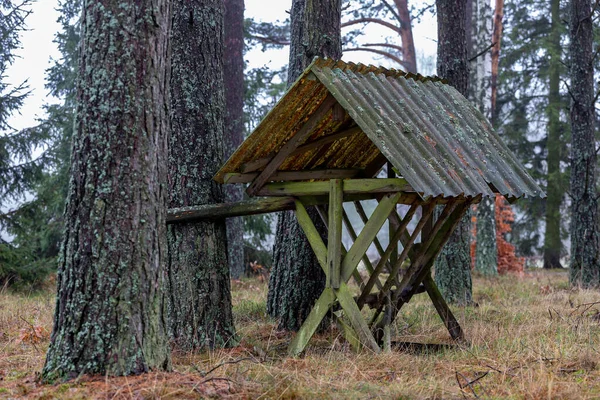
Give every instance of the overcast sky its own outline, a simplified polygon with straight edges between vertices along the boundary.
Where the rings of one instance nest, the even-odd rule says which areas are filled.
[[[51,60],[61,57],[53,41],[54,37],[60,26],[57,22],[59,14],[56,10],[58,6],[58,0],[38,0],[33,5],[33,12],[27,19],[28,31],[23,33],[21,40],[23,46],[17,53],[19,57],[7,73],[9,81],[15,84],[28,80],[31,92],[19,114],[12,116],[11,125],[16,129],[21,129],[35,124],[37,118],[43,117],[43,104],[58,101],[48,96],[48,92],[44,87],[45,71],[51,64]],[[245,0],[246,9],[245,16],[265,21],[286,20],[292,0]],[[417,52],[429,56],[435,54],[436,42],[435,44],[436,30],[435,19],[428,16],[419,24],[413,27]],[[288,62],[288,56],[287,50],[264,53],[257,49],[246,56],[252,66],[269,64],[277,68]],[[358,62],[389,65],[385,60],[374,58],[370,53],[350,52],[344,55],[344,60]],[[388,32],[384,28],[370,27],[368,31],[369,37],[366,41],[374,42],[381,41]],[[409,4],[419,6],[422,0],[413,0]]]

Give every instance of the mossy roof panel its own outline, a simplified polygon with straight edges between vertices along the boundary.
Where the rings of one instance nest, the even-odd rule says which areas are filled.
[[[328,144],[288,157],[277,170],[293,171],[342,168],[371,169],[375,163],[381,163],[381,153],[416,191],[426,196],[493,195],[490,186],[508,197],[544,196],[544,193],[494,131],[485,117],[456,90],[440,80],[372,66],[316,59],[301,76],[215,176],[216,181],[222,182],[226,173],[241,172],[242,166],[256,160],[271,157],[299,130],[330,93],[344,110],[342,114],[332,110],[323,117],[306,141],[307,143],[358,125],[358,132]]]

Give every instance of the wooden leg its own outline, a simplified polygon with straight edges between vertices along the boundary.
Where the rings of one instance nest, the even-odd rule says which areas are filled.
[[[461,327],[449,308],[430,274],[428,274],[424,280],[423,283],[429,296],[442,320],[447,328],[451,336],[455,340],[464,340],[464,334]]]
[[[295,356],[299,354],[304,350],[307,343],[313,336],[322,320],[326,316],[328,311],[335,301],[336,296],[332,288],[326,288],[321,295],[313,307],[311,311],[294,338],[290,343],[288,347],[288,355]]]

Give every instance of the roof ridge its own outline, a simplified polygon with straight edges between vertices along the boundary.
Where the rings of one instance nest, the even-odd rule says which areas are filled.
[[[356,63],[339,60],[338,61],[328,58],[315,57],[310,65],[308,69],[312,70],[314,68],[320,69],[325,68],[346,70],[349,69],[353,72],[363,75],[372,72],[376,74],[382,74],[386,76],[395,78],[402,77],[406,79],[411,79],[422,82],[440,82],[444,84],[448,84],[447,80],[441,78],[435,75],[429,76],[425,76],[418,73],[412,73],[392,68],[388,68],[377,66],[370,64]]]

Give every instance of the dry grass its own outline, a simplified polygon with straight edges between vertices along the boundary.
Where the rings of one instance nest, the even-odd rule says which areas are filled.
[[[454,345],[443,348],[415,348],[375,356],[366,350],[360,354],[353,353],[334,328],[314,338],[305,356],[294,358],[286,357],[286,347],[291,335],[276,330],[275,323],[265,316],[266,283],[253,280],[233,283],[234,309],[241,345],[235,348],[195,354],[173,354],[174,372],[115,378],[89,377],[58,385],[41,385],[36,382],[36,372],[42,368],[48,337],[39,338],[31,332],[36,328],[42,333],[51,329],[53,295],[49,292],[29,296],[0,292],[0,398],[83,399],[91,398],[112,399],[167,399],[220,397],[269,399],[284,398],[380,398],[453,399],[472,398],[505,399],[557,399],[600,398],[599,342],[600,336],[600,293],[596,291],[569,290],[566,273],[538,271],[519,278],[508,276],[493,280],[474,279],[474,296],[479,306],[454,310],[469,338],[469,345]],[[401,341],[427,343],[452,343],[425,295],[421,295],[406,307],[396,325],[396,338]]]

